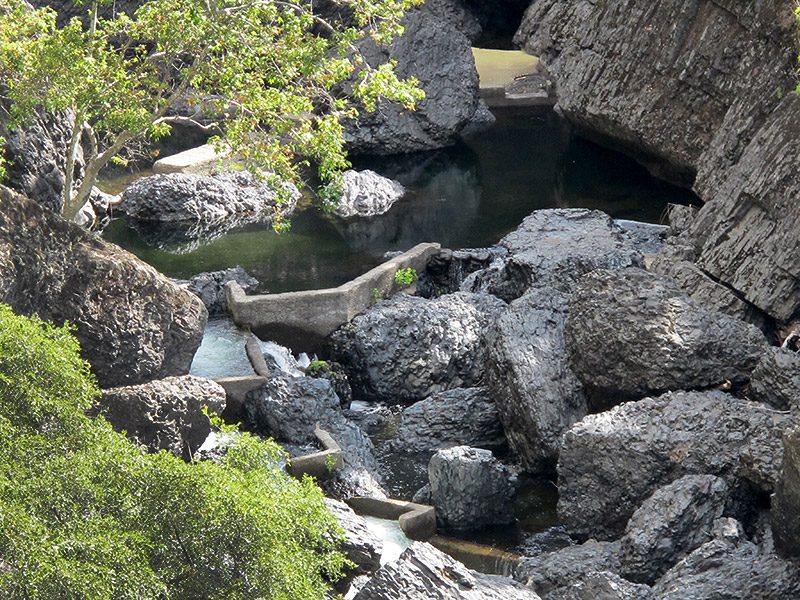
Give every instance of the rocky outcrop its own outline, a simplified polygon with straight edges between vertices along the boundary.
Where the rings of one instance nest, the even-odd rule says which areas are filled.
[[[208,415],[221,415],[226,405],[226,392],[220,385],[210,380],[193,376],[168,378],[134,386],[121,387],[105,390],[98,409],[116,430],[124,432],[135,442],[146,447],[151,452],[165,450],[188,459],[194,456],[211,431],[209,417],[202,411],[207,410]]]
[[[384,565],[368,583],[355,595],[354,600],[429,600],[433,597],[444,600],[539,600],[539,596],[508,578],[482,575],[468,569],[460,563],[426,543],[416,542],[403,552],[398,560]]]
[[[651,600],[652,594],[650,587],[646,585],[632,583],[608,571],[594,571],[579,574],[574,581],[564,587],[559,588],[546,595],[544,600]]]
[[[351,386],[357,397],[394,403],[414,402],[441,391],[476,384],[482,378],[485,359],[485,352],[480,335],[505,306],[500,300],[484,294],[455,293],[431,300],[405,295],[397,295],[376,305],[341,328],[332,335],[331,347],[333,358],[348,369]]]
[[[754,544],[745,540],[714,539],[700,547],[670,570],[653,588],[653,595],[656,600],[739,600],[745,598],[765,600],[784,600],[800,597],[800,580],[796,566],[781,559],[776,555],[763,552]]]
[[[444,147],[455,142],[460,131],[472,121],[480,105],[478,97],[478,77],[469,41],[454,24],[438,16],[435,10],[423,6],[409,11],[403,19],[404,33],[387,48],[379,48],[370,40],[359,42],[363,54],[370,65],[377,65],[390,59],[397,61],[396,73],[402,78],[416,77],[425,93],[425,99],[417,103],[416,111],[409,111],[387,102],[379,102],[377,111],[363,112],[359,119],[346,127],[345,137],[352,154],[397,154]]]
[[[785,556],[800,557],[800,512],[798,508],[800,504],[800,428],[794,428],[786,433],[784,439],[784,448],[781,474],[772,503],[771,524],[777,549]]]
[[[60,322],[69,321],[76,326],[76,335],[81,344],[83,355],[90,363],[100,385],[105,388],[142,383],[149,380],[187,373],[194,354],[200,343],[206,319],[206,311],[201,302],[132,255],[87,233],[32,201],[0,187],[0,301],[7,303],[17,312],[25,314],[35,313],[44,319]]]
[[[192,277],[188,282],[187,289],[201,300],[206,307],[210,315],[219,315],[227,313],[227,302],[225,294],[225,284],[230,281],[235,281],[248,293],[255,292],[259,285],[258,281],[247,273],[241,266],[231,268],[218,271],[200,273]]]
[[[499,317],[486,335],[487,355],[487,384],[497,405],[497,409],[510,444],[528,470],[536,472],[553,468],[557,459],[561,436],[568,428],[587,414],[587,403],[581,383],[570,369],[564,343],[564,325],[567,317],[568,297],[559,291],[548,289],[534,289],[512,303],[507,311]]]
[[[580,380],[598,396],[617,398],[639,398],[648,394],[673,390],[705,388],[726,382],[736,385],[745,383],[768,346],[763,334],[756,328],[724,314],[710,312],[698,306],[670,280],[639,269],[627,269],[622,271],[595,271],[582,279],[570,302],[569,314],[564,335],[572,369]]]
[[[343,188],[342,195],[334,209],[334,213],[341,217],[366,217],[380,215],[388,211],[396,201],[400,199],[405,193],[405,188],[397,182],[382,176],[370,170],[357,171],[353,170],[346,170],[343,175]]]
[[[521,560],[515,574],[516,579],[535,589],[537,593],[547,599],[553,591],[570,586],[586,573],[600,571],[618,572],[620,568],[620,542],[603,542],[589,541],[581,545],[568,547],[554,552],[546,553],[536,557],[526,557]]]
[[[705,392],[677,392],[620,405],[607,412],[588,416],[564,434],[558,463],[559,483],[558,514],[573,535],[609,540],[619,536],[636,508],[658,488],[688,474],[712,474],[723,478],[733,490],[744,482],[770,493],[778,480],[783,450],[781,438],[783,431],[794,424],[794,417],[759,404],[738,399],[719,391]]]
[[[462,445],[491,450],[501,450],[506,444],[506,439],[499,419],[496,405],[486,388],[459,388],[438,393],[414,404],[402,411],[396,435],[390,443],[393,450],[408,453],[432,452],[446,447]]]
[[[344,467],[331,473],[331,480],[320,482],[328,491],[343,498],[359,495],[383,497],[372,443],[358,426],[347,421],[340,407],[340,402],[328,380],[308,377],[291,377],[280,375],[270,378],[261,388],[248,393],[244,408],[246,424],[262,435],[273,437],[279,442],[305,446],[316,444],[315,429],[317,425],[329,433],[341,449],[344,462]]]
[[[338,521],[344,531],[344,539],[342,548],[348,559],[356,565],[350,574],[361,574],[376,571],[380,566],[380,561],[383,550],[383,542],[369,528],[364,518],[358,515],[345,503],[331,498],[324,498],[325,503],[328,509]]]
[[[492,455],[492,451],[462,446],[437,451],[431,459],[428,468],[431,498],[436,509],[437,521],[443,528],[461,531],[479,530],[494,525],[503,525],[511,523],[515,520],[513,505],[514,489],[509,470]]]
[[[504,237],[498,244],[508,250],[508,257],[501,266],[494,266],[474,274],[463,282],[461,290],[489,292],[507,301],[519,298],[529,287],[552,288],[568,294],[580,278],[590,271],[601,268],[616,269],[642,265],[642,256],[608,215],[599,211],[583,209],[548,209],[535,211],[513,232]]]
[[[659,489],[636,510],[627,524],[625,536],[621,540],[622,575],[633,581],[651,584],[673,566],[684,556],[702,544],[711,540],[713,523],[722,515],[728,497],[728,487],[724,480],[711,475],[687,475]]]
[[[254,220],[266,220],[275,215],[287,215],[291,213],[299,196],[297,189],[285,183],[279,190],[273,184],[259,180],[247,171],[230,171],[209,176],[181,173],[153,175],[136,181],[123,192],[120,210],[131,219],[148,222],[222,222],[227,219],[245,215]]]
[[[764,354],[752,374],[750,384],[750,398],[763,402],[781,410],[787,410],[800,407],[800,355],[788,349],[771,347]]]

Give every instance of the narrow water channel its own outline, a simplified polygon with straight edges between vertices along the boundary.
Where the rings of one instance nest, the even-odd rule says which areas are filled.
[[[533,115],[499,111],[497,122],[489,130],[445,150],[402,157],[359,158],[354,161],[357,168],[371,168],[404,184],[410,192],[385,215],[368,219],[338,219],[310,205],[294,215],[290,233],[278,235],[267,225],[251,225],[236,229],[208,242],[174,244],[133,228],[120,219],[112,222],[105,237],[129,250],[171,277],[187,278],[199,272],[241,265],[261,281],[264,291],[277,292],[337,286],[378,264],[386,251],[404,250],[422,241],[436,241],[449,248],[479,247],[494,244],[535,209],[558,207],[588,207],[606,211],[614,217],[658,222],[668,202],[689,203],[694,199],[691,193],[656,180],[631,159],[573,136],[565,122],[552,113]]]

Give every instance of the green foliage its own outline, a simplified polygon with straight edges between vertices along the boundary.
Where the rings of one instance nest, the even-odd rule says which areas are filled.
[[[336,545],[342,531],[325,507],[320,490],[308,479],[296,482],[276,467],[285,458],[277,445],[239,433],[221,462],[186,463],[168,453],[144,454],[102,418],[90,419],[85,414],[99,393],[69,329],[14,315],[7,306],[0,305],[0,597],[12,599],[242,599],[268,598],[278,600],[322,599],[346,562]]]
[[[418,273],[414,268],[408,267],[397,270],[394,276],[394,280],[397,285],[405,287],[409,286],[413,283],[418,280]]]
[[[372,299],[373,303],[377,303],[378,302],[382,299],[382,295],[380,289],[377,288],[373,288],[371,293],[372,295]]]
[[[317,359],[310,362],[308,366],[305,371],[306,375],[313,377],[317,377],[321,375],[330,371],[330,366],[328,362],[324,360]]]
[[[8,163],[4,153],[6,143],[6,139],[0,135],[0,183],[4,182],[8,174],[7,171]]]
[[[304,168],[314,165],[322,182],[335,182],[341,170],[349,166],[344,150],[342,120],[356,117],[360,109],[375,110],[380,97],[395,101],[411,110],[424,95],[415,79],[401,80],[391,62],[372,67],[366,63],[355,41],[369,37],[381,45],[403,31],[399,22],[405,10],[423,0],[337,0],[337,11],[349,15],[345,21],[330,22],[313,13],[313,0],[240,2],[236,0],[152,0],[139,7],[132,18],[122,13],[110,20],[97,18],[97,1],[88,4],[86,19],[75,19],[58,29],[54,12],[47,8],[32,10],[25,0],[0,0],[0,78],[7,86],[14,126],[29,120],[37,106],[49,111],[71,110],[77,117],[68,150],[65,202],[73,193],[70,171],[80,142],[87,146],[85,178],[74,194],[78,201],[87,197],[100,169],[120,153],[169,134],[172,124],[193,121],[188,117],[172,117],[169,109],[179,104],[195,105],[220,118],[210,127],[221,150],[230,150],[257,174],[265,168],[290,181],[300,182]]]

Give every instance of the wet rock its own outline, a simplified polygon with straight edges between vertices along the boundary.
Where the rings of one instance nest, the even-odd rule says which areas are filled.
[[[339,398],[341,408],[346,409],[350,408],[352,401],[352,391],[347,377],[345,369],[340,363],[316,360],[310,363],[305,372],[307,376],[319,378],[327,380],[331,383],[334,391]]]
[[[771,492],[778,478],[782,453],[781,433],[796,422],[793,417],[760,404],[738,399],[719,391],[704,392],[675,392],[620,405],[607,412],[588,416],[574,426],[564,435],[559,460],[559,515],[572,535],[610,539],[619,536],[636,508],[658,488],[688,474],[711,474],[724,478],[732,490],[744,481],[765,492]]]
[[[217,271],[200,273],[192,277],[188,284],[187,289],[201,300],[206,307],[210,315],[219,315],[227,313],[227,304],[224,287],[228,281],[235,281],[247,292],[252,293],[258,288],[259,282],[251,276],[240,266]]]
[[[422,487],[414,494],[412,498],[412,502],[419,504],[428,505],[433,505],[433,501],[430,484],[428,483]]]
[[[380,561],[383,550],[383,542],[368,528],[366,520],[357,514],[345,503],[331,498],[325,498],[325,503],[328,509],[338,520],[344,531],[344,541],[342,548],[347,558],[356,565],[351,574],[361,574],[376,571],[380,566]]]
[[[796,565],[787,562],[772,554],[760,552],[757,546],[745,540],[737,542],[716,538],[700,547],[665,574],[653,588],[653,600],[740,600],[746,598],[765,600],[785,600],[800,597],[800,581]]]
[[[506,257],[508,253],[504,247],[494,246],[486,248],[454,250],[442,249],[439,255],[432,257],[429,261],[425,272],[421,275],[418,284],[418,292],[425,297],[433,297],[446,293],[451,293],[459,290],[465,279],[475,272],[488,268],[497,261],[497,265],[502,265],[502,259]]]
[[[402,185],[395,181],[382,176],[370,170],[357,171],[353,170],[346,170],[343,175],[343,193],[334,210],[335,214],[341,217],[366,217],[384,214],[406,193]]]
[[[438,522],[443,528],[462,531],[475,531],[489,526],[509,524],[515,520],[513,505],[514,489],[510,471],[492,455],[491,451],[463,446],[436,451],[430,461],[428,471],[432,500],[436,510]]]
[[[564,325],[567,317],[568,296],[553,289],[534,289],[512,303],[489,330],[486,336],[487,354],[487,384],[493,397],[511,447],[516,451],[525,467],[532,472],[552,469],[558,456],[561,436],[569,427],[587,414],[587,403],[581,384],[570,368],[564,344]]]
[[[627,269],[622,271],[597,270],[582,280],[571,300],[565,332],[565,338],[571,366],[578,378],[598,396],[610,395],[619,398],[633,398],[669,390],[704,388],[729,381],[736,385],[746,382],[767,347],[766,340],[758,329],[721,313],[714,313],[699,307],[670,280],[639,269]]]
[[[763,402],[781,410],[789,410],[800,406],[800,355],[788,349],[769,347],[752,373],[750,384],[750,398]]]
[[[104,390],[98,409],[117,431],[123,431],[135,442],[144,446],[151,452],[165,450],[187,459],[191,458],[207,438],[211,430],[208,417],[202,410],[206,407],[209,414],[221,414],[226,404],[226,392],[220,385],[210,380],[194,376],[168,378],[134,386],[127,386]]]
[[[123,193],[120,209],[127,217],[139,221],[170,222],[174,224],[184,224],[188,229],[192,224],[202,222],[205,227],[215,224],[220,224],[231,218],[243,225],[242,216],[254,222],[267,220],[277,215],[286,216],[292,212],[300,194],[294,186],[283,184],[279,190],[272,184],[258,179],[247,171],[231,171],[209,176],[180,173],[160,174],[140,179],[129,186]]]
[[[579,575],[576,581],[566,586],[553,591],[545,596],[544,600],[650,600],[652,596],[651,589],[646,585],[632,583],[608,571],[595,571]]]
[[[194,354],[200,344],[207,314],[201,302],[131,254],[101,240],[32,201],[0,186],[0,299],[21,314],[36,314],[44,319],[61,323],[67,320],[74,324],[84,358],[89,361],[101,387],[107,388],[141,383],[149,380],[187,373]]]
[[[575,541],[571,538],[563,526],[551,527],[543,531],[528,535],[518,547],[521,554],[526,557],[535,557],[543,554],[557,551],[575,545]]]
[[[489,292],[507,301],[519,298],[529,287],[552,288],[568,294],[575,284],[584,274],[595,269],[619,269],[643,264],[641,255],[608,215],[599,211],[583,209],[549,209],[535,211],[513,232],[503,238],[499,245],[508,249],[509,256],[502,267],[480,272],[464,283],[463,290]]]
[[[771,523],[777,549],[782,555],[792,557],[800,557],[800,427],[787,431],[784,438],[783,460],[780,477],[772,501]]]
[[[622,574],[632,581],[651,584],[673,566],[684,556],[712,538],[712,528],[716,520],[723,514],[728,494],[728,487],[724,480],[711,475],[687,475],[659,489],[636,510],[627,524],[625,536],[621,540],[621,550]]]
[[[384,565],[368,583],[359,591],[353,600],[429,600],[433,597],[443,600],[539,600],[539,596],[508,578],[478,574],[427,543],[416,542],[403,552],[398,560]]]
[[[338,330],[331,337],[331,356],[346,367],[354,394],[359,398],[395,403],[414,402],[441,391],[475,384],[482,378],[486,351],[481,342],[481,334],[505,305],[497,299],[487,295],[458,293],[431,300],[401,294],[379,303]]]
[[[262,388],[248,393],[244,408],[245,422],[260,434],[272,437],[277,441],[295,445],[312,445],[317,443],[314,431],[317,425],[329,433],[341,448],[345,467],[333,472],[331,481],[320,482],[325,489],[343,498],[359,495],[383,497],[384,493],[381,487],[372,443],[363,431],[356,425],[347,421],[340,407],[340,402],[329,381],[317,378],[277,376],[269,379]]]
[[[573,546],[534,557],[523,557],[515,574],[515,579],[531,587],[544,598],[554,591],[571,585],[587,573],[597,571],[608,571],[618,574],[620,567],[620,542],[599,542],[592,540],[581,545]]]
[[[394,450],[411,453],[431,452],[446,447],[464,445],[492,450],[502,449],[507,442],[497,412],[497,408],[488,391],[483,387],[465,389],[459,388],[435,394],[404,409],[401,414],[396,437],[391,443]]]
[[[473,119],[479,106],[478,90],[479,84],[469,41],[454,24],[437,16],[433,7],[423,6],[409,11],[403,19],[404,34],[392,42],[388,49],[377,48],[372,41],[358,42],[368,63],[375,65],[391,60],[397,60],[396,74],[403,78],[415,76],[425,93],[425,99],[417,103],[416,110],[410,111],[389,102],[379,102],[376,112],[363,112],[357,121],[346,125],[345,137],[351,154],[395,154],[440,148],[455,143],[460,133]]]

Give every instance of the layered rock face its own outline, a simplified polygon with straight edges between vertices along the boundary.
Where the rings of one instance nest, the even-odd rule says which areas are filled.
[[[671,0],[655,3],[644,0],[609,2],[542,0],[532,4],[514,40],[529,51],[542,56],[557,83],[558,101],[566,116],[588,134],[629,150],[655,169],[692,186],[706,204],[688,232],[689,259],[698,268],[684,284],[709,289],[718,281],[740,299],[780,321],[787,321],[800,311],[800,265],[795,228],[800,177],[794,167],[800,157],[800,100],[795,96],[796,28],[791,1],[748,3],[731,0]]]
[[[60,322],[69,321],[76,326],[76,336],[102,388],[137,384],[153,379],[187,373],[195,352],[200,343],[207,314],[202,302],[129,253],[96,238],[32,201],[0,186],[0,301],[7,303],[16,311],[25,314],[35,313],[44,319]]]

